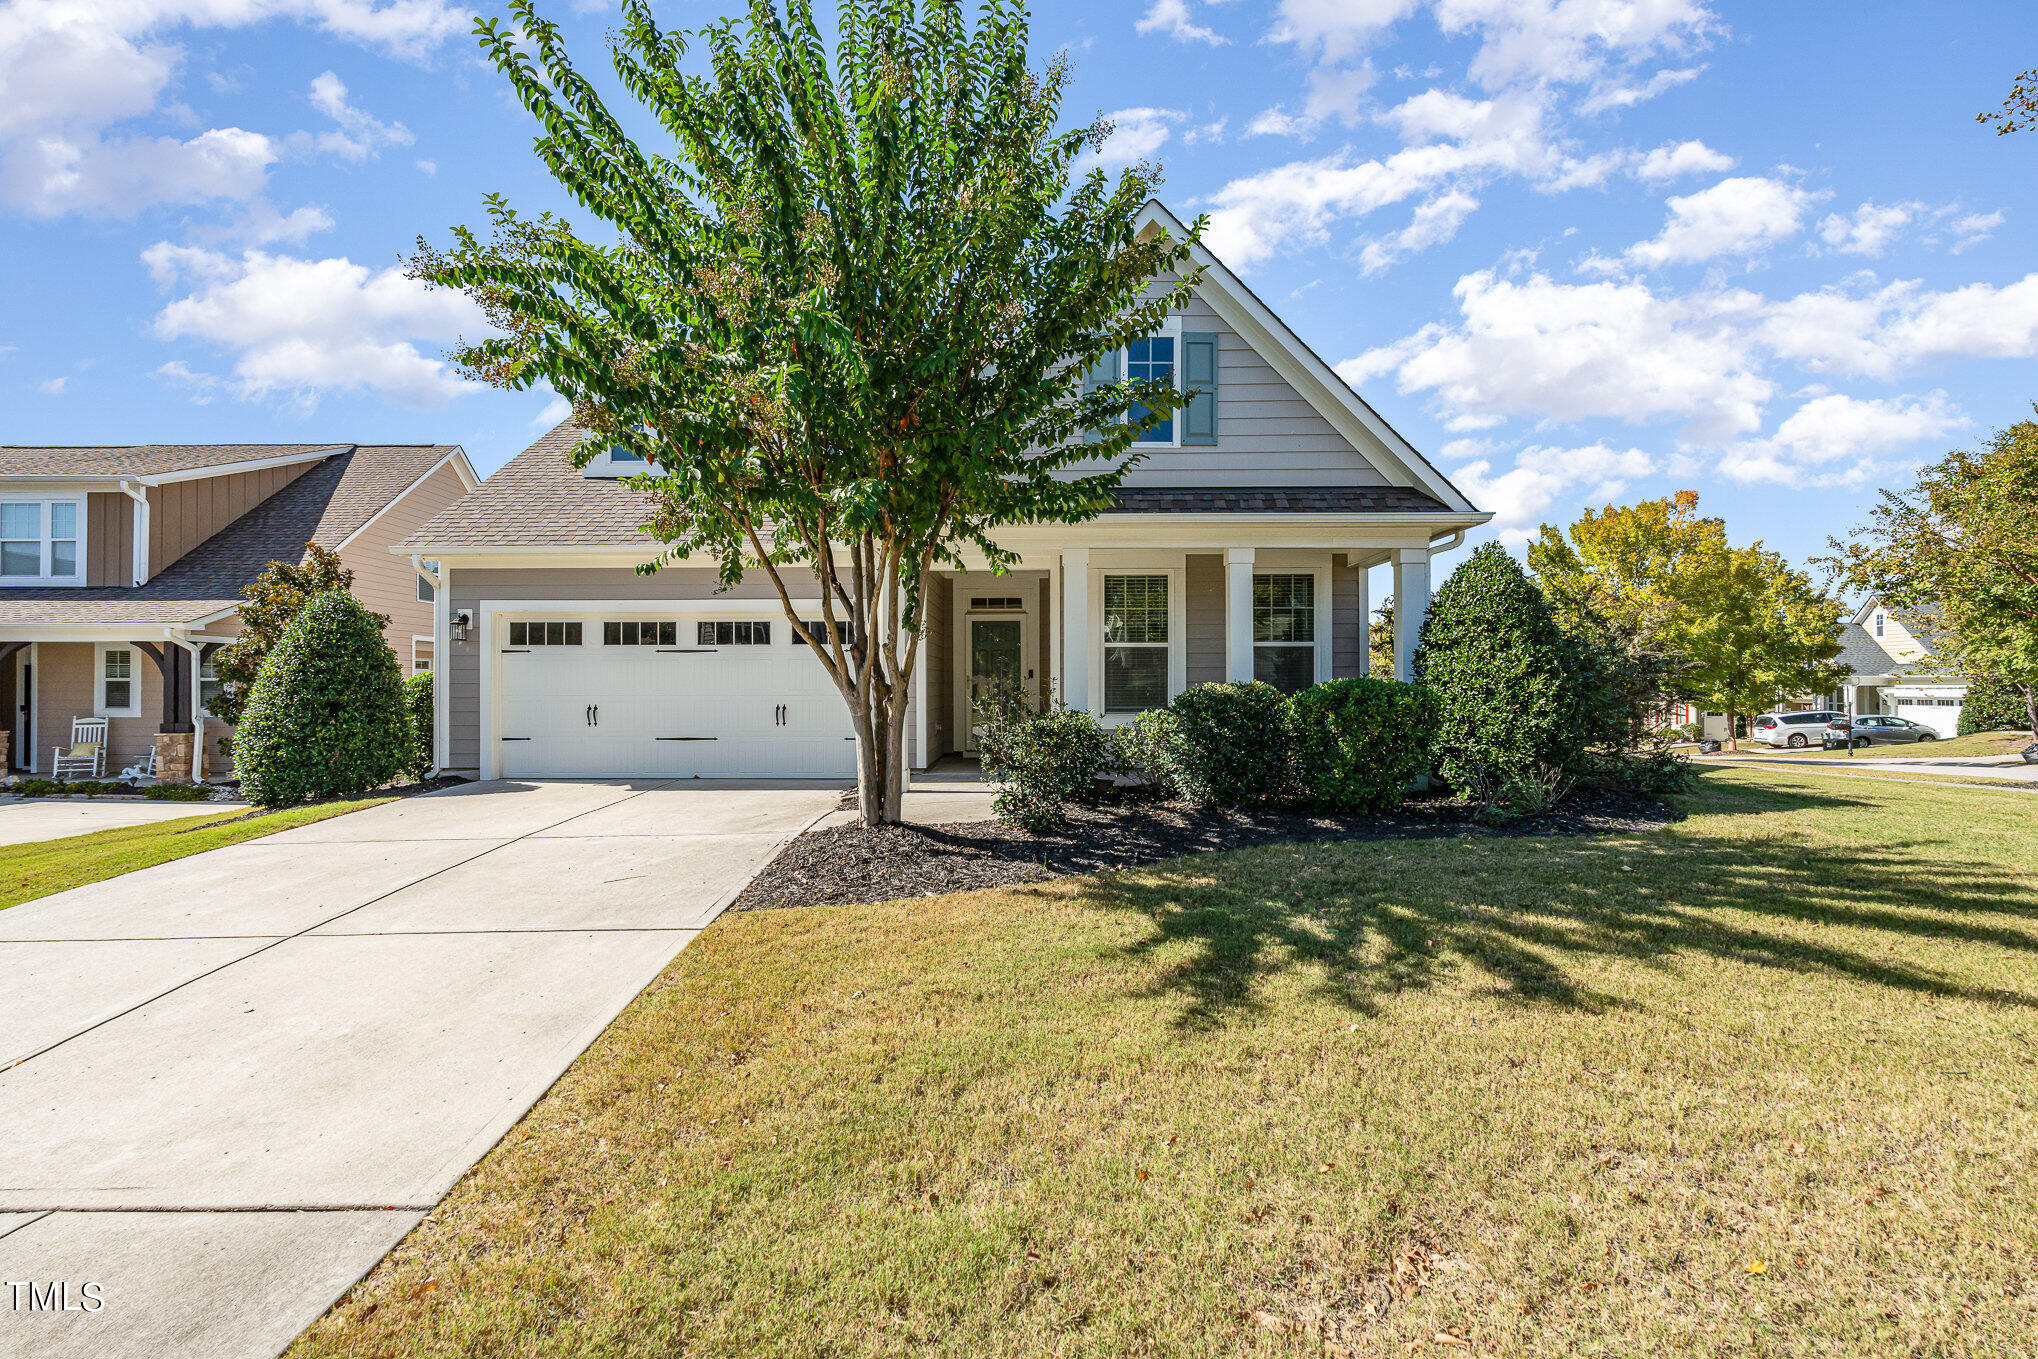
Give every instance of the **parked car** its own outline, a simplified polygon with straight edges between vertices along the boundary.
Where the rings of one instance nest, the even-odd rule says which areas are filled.
[[[1938,734],[1933,729],[1907,719],[1885,716],[1860,716],[1852,719],[1852,734],[1855,745],[1918,743],[1938,739]]]
[[[1824,730],[1828,723],[1846,718],[1846,714],[1835,711],[1764,713],[1750,724],[1748,740],[1776,747],[1802,748],[1822,741]]]

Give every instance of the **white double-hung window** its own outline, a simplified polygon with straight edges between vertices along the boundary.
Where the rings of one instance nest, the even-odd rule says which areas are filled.
[[[1167,706],[1170,696],[1170,576],[1159,574],[1106,574],[1102,581],[1104,706],[1107,713],[1126,714]]]
[[[0,500],[0,584],[82,584],[84,505],[83,499],[10,499]]]
[[[1288,694],[1314,685],[1317,675],[1316,576],[1308,572],[1254,575],[1253,584],[1254,678]]]

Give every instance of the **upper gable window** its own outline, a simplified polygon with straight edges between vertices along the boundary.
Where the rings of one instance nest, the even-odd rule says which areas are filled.
[[[582,470],[585,477],[610,479],[636,475],[656,470],[643,455],[611,444],[590,460]]]
[[[1133,382],[1156,381],[1177,385],[1176,340],[1173,336],[1162,336],[1134,341],[1127,347],[1125,374],[1127,380]],[[1176,442],[1174,412],[1140,436],[1138,442],[1172,445]],[[1133,419],[1143,419],[1149,413],[1144,406],[1135,406],[1131,414]]]
[[[1171,317],[1158,335],[1132,342],[1126,348],[1102,356],[1086,377],[1087,390],[1124,381],[1166,381],[1187,394],[1188,402],[1138,438],[1141,445],[1160,447],[1208,447],[1217,444],[1218,337],[1215,333],[1184,331],[1181,317]],[[1135,407],[1135,417],[1144,417],[1144,407]]]
[[[56,499],[9,499],[0,502],[0,584],[21,585],[36,584],[83,585],[82,548],[85,506],[82,498]]]
[[[1885,614],[1879,612],[1874,615],[1874,634],[1878,639],[1885,636]]]

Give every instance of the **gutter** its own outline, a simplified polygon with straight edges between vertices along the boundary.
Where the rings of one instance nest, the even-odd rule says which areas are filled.
[[[151,509],[146,489],[148,482],[123,479],[118,485],[118,489],[132,499],[137,507],[132,516],[133,540],[133,587],[145,585],[150,578],[149,550]]]

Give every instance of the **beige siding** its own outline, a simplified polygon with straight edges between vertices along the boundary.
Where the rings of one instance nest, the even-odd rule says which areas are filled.
[[[50,773],[53,748],[69,744],[73,720],[97,715],[97,650],[92,643],[42,643],[37,645],[34,674],[36,722],[35,755],[38,771],[45,776]],[[162,718],[162,682],[153,660],[130,644],[138,693],[136,716],[109,718],[106,778],[116,777],[122,768],[139,760],[152,746]]]
[[[318,464],[314,460],[264,470],[192,479],[150,488],[149,568],[152,574],[160,573],[182,556]]]
[[[120,492],[95,492],[88,495],[86,565],[88,586],[126,587],[133,585],[133,517],[136,507],[130,497]]]
[[[1228,486],[1247,485],[1384,485],[1388,479],[1200,297],[1194,297],[1181,313],[1184,332],[1217,334],[1219,342],[1217,444],[1212,447],[1147,450],[1147,458],[1128,475],[1128,485]]]
[[[433,604],[417,600],[417,578],[410,559],[388,551],[465,491],[455,469],[445,465],[412,489],[358,534],[340,553],[342,564],[354,573],[353,595],[368,609],[391,618],[384,634],[407,674],[411,673],[413,639],[433,632]]]
[[[1226,678],[1225,563],[1220,554],[1189,554],[1185,560],[1186,684],[1221,683]]]
[[[450,607],[477,611],[484,600],[677,600],[728,598],[757,600],[761,607],[759,617],[782,618],[777,593],[766,575],[753,571],[729,591],[721,591],[713,568],[675,568],[644,576],[619,568],[534,568],[452,571]],[[479,769],[479,627],[463,642],[453,642],[440,664],[448,695],[449,773],[472,773]],[[795,598],[813,598],[819,593],[809,572],[786,572],[786,581]]]

